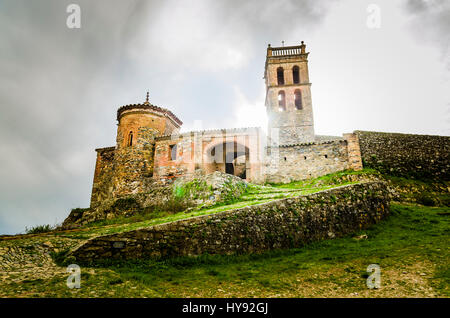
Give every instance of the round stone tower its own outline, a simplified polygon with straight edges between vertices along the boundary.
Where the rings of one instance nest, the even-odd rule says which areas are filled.
[[[143,104],[133,104],[120,107],[117,112],[118,129],[117,132],[117,149],[142,146],[148,138],[151,138],[160,135],[169,135],[173,133],[177,133],[182,123],[172,112],[166,109],[153,105],[149,103],[148,92],[146,100]]]
[[[177,133],[182,123],[172,112],[166,109],[150,104],[148,91],[145,103],[139,104],[133,104],[120,107],[117,112],[118,127],[117,131],[115,159],[115,173],[113,184],[113,196],[117,197],[129,194],[141,192],[145,192],[147,187],[152,183],[154,157],[155,137]]]

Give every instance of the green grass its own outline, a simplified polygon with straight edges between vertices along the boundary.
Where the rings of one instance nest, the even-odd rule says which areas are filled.
[[[231,297],[354,297],[356,292],[361,297],[449,297],[450,272],[449,268],[450,210],[446,207],[433,207],[393,204],[391,216],[378,224],[351,236],[318,242],[294,249],[272,251],[261,254],[233,255],[205,255],[198,257],[182,257],[160,261],[148,260],[112,262],[93,268],[82,268],[82,289],[69,291],[65,284],[66,276],[49,280],[7,285],[12,294],[32,290],[35,295],[53,297]],[[380,290],[371,290],[366,287],[367,266],[373,263],[379,264],[381,268],[382,285]]]
[[[144,259],[136,261],[105,263],[101,266],[82,269],[82,289],[70,290],[65,286],[66,274],[58,275],[50,279],[29,279],[20,283],[8,283],[5,290],[0,284],[0,295],[40,297],[286,297],[355,297],[357,292],[359,296],[370,297],[450,297],[449,244],[449,221],[450,211],[448,207],[430,207],[408,204],[393,204],[391,217],[365,231],[347,237],[324,241],[289,250],[279,250],[258,254],[219,256],[205,255],[193,258],[183,257],[160,261]],[[275,184],[264,186],[250,185],[241,198],[206,207],[202,207],[184,212],[156,211],[94,223],[75,232],[58,232],[42,234],[41,240],[54,237],[73,243],[98,235],[116,233],[197,216],[219,212],[288,197],[302,195],[357,182],[351,177],[378,174],[372,170],[339,172],[314,179],[286,184]],[[365,268],[372,263],[380,264],[382,272],[382,288],[378,290],[368,290],[364,282],[368,276]],[[422,181],[384,176],[393,183],[407,188],[411,186],[424,186],[431,190],[433,186]],[[65,247],[52,254],[56,261],[64,259]]]
[[[181,212],[173,211],[168,211],[171,209],[161,210],[143,209],[130,216],[121,216],[113,219],[97,221],[86,225],[76,231],[67,233],[65,232],[55,234],[82,240],[99,235],[104,235],[128,231],[183,219],[216,213],[225,211],[268,202],[279,199],[302,195],[306,195],[340,186],[357,183],[359,181],[349,181],[349,177],[356,176],[366,176],[375,175],[380,176],[378,172],[370,169],[365,169],[360,171],[347,170],[330,174],[313,179],[294,182],[287,184],[268,184],[264,186],[252,184],[249,185],[245,193],[239,198],[218,203],[212,206],[200,207]],[[418,184],[422,185],[424,181],[408,180],[402,178],[386,176],[390,180],[405,187],[412,184]],[[425,199],[416,201],[429,205],[426,196]]]
[[[450,186],[450,181],[423,180],[411,179],[407,179],[407,178],[389,175],[383,175],[384,178],[397,188],[401,189],[400,194],[400,201],[416,202],[423,205],[432,206],[450,206],[450,197],[448,189]]]
[[[189,210],[181,212],[173,213],[169,211],[161,211],[157,210],[153,211],[142,210],[134,215],[128,217],[122,216],[107,220],[103,220],[90,223],[73,232],[65,233],[67,232],[56,233],[56,235],[62,235],[73,238],[84,239],[97,235],[103,235],[123,232],[175,221],[188,218],[211,214],[258,204],[269,202],[274,200],[309,194],[333,188],[339,186],[347,185],[357,183],[355,182],[343,182],[339,184],[320,182],[307,185],[299,182],[288,184],[265,186],[250,184],[247,190],[240,198],[218,203],[212,206],[202,207],[202,206]],[[327,176],[317,178],[320,180],[326,180]]]
[[[278,188],[295,189],[301,188],[304,189],[309,188],[313,188],[322,185],[339,185],[343,183],[342,179],[349,176],[362,176],[376,174],[374,175],[379,175],[378,171],[371,169],[364,169],[356,171],[352,170],[346,170],[333,173],[322,176],[315,178],[299,181],[292,182],[287,184],[280,184],[268,183],[267,185],[273,186]]]
[[[63,266],[60,273],[48,279],[31,278],[21,282],[5,281],[0,283],[0,297],[222,297],[450,297],[449,243],[450,239],[450,208],[441,202],[448,202],[448,194],[441,192],[437,198],[434,192],[436,186],[423,181],[387,176],[383,176],[395,185],[403,187],[423,187],[429,192],[423,193],[423,204],[441,204],[440,208],[413,204],[392,204],[392,214],[388,218],[366,230],[350,236],[315,243],[293,249],[272,251],[261,254],[233,255],[204,255],[197,257],[183,257],[157,261],[148,259],[124,262],[116,261],[82,269],[82,289],[69,290],[65,284],[67,277]],[[313,179],[286,184],[250,185],[245,193],[239,198],[207,207],[201,207],[185,212],[156,211],[94,223],[72,232],[50,232],[28,238],[0,242],[0,247],[24,244],[25,253],[34,253],[33,239],[44,241],[56,239],[66,243],[58,252],[52,252],[55,261],[59,263],[64,259],[65,252],[79,242],[94,236],[122,232],[192,217],[224,211],[293,196],[303,195],[343,185],[358,182],[351,176],[380,175],[374,171],[366,169],[362,171],[344,171]],[[381,266],[382,287],[378,290],[369,290],[366,286],[367,266],[374,263]],[[419,194],[404,193],[414,198]],[[435,201],[428,200],[431,195]]]

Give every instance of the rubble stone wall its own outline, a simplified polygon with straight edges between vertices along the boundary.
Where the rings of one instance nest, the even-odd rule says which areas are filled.
[[[308,195],[282,199],[237,209],[206,215],[121,233],[102,236],[91,239],[81,246],[69,253],[78,262],[90,262],[103,259],[129,259],[147,257],[162,258],[178,256],[191,256],[208,254],[259,253],[267,250],[298,247],[310,242],[347,235],[378,222],[389,214],[389,200],[385,182],[368,182],[344,186]]]
[[[369,168],[373,168],[383,173],[409,178],[425,179],[450,180],[450,136],[419,135],[411,134],[391,133],[364,131],[353,132],[359,136],[361,153],[365,167]]]

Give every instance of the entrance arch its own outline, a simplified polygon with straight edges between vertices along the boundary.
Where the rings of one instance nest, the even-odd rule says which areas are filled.
[[[209,147],[206,151],[206,155],[208,166],[206,170],[209,173],[216,171],[220,171],[246,179],[248,174],[247,173],[249,158],[249,149],[244,145],[235,141],[229,141],[227,142],[221,142]]]

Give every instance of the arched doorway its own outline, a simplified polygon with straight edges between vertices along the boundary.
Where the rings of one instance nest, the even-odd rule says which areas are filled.
[[[228,174],[234,175],[234,167],[233,163],[226,162],[225,165],[225,172]]]
[[[247,179],[247,170],[249,158],[249,149],[244,145],[240,143],[231,141],[229,142],[222,142],[212,146],[207,151],[208,162],[209,164],[208,172],[220,171],[237,176],[243,179]]]

